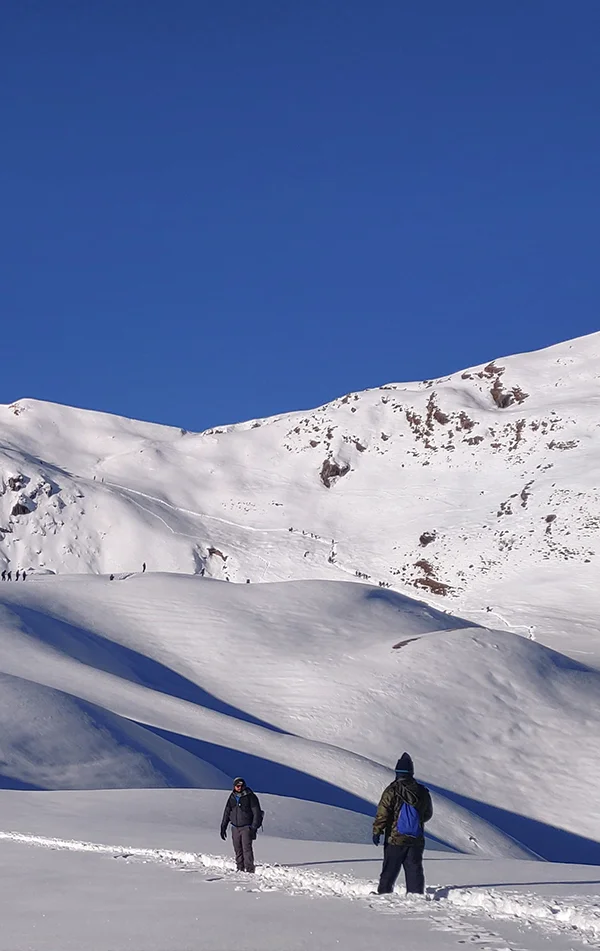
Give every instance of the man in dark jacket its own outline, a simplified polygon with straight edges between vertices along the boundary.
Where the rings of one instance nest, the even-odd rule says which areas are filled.
[[[255,872],[255,864],[252,844],[262,821],[262,814],[257,796],[246,784],[243,778],[239,777],[234,780],[233,790],[228,798],[224,811],[220,830],[221,838],[225,841],[227,827],[230,822],[232,829],[232,838],[238,871]]]
[[[400,868],[404,867],[407,893],[424,894],[423,854],[424,850],[424,824],[432,818],[433,812],[431,797],[428,789],[414,779],[414,767],[410,755],[405,751],[396,766],[396,779],[383,792],[373,825],[373,843],[378,846],[382,833],[384,837],[384,860],[378,888],[378,894],[392,893]]]

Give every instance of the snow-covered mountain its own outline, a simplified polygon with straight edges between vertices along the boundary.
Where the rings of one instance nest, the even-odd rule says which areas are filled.
[[[420,597],[477,620],[544,637],[560,648],[588,650],[590,637],[595,639],[600,591],[595,583],[600,525],[600,333],[533,353],[500,359],[442,379],[386,386],[348,395],[316,409],[195,433],[27,399],[0,408],[0,568],[69,572],[131,572],[146,562],[149,570],[199,573],[236,582],[302,579],[358,579]]]
[[[241,770],[266,794],[298,798],[353,812],[346,831],[371,813],[399,753],[409,748],[422,778],[434,790],[435,816],[429,832],[438,845],[480,855],[600,862],[600,652],[597,571],[600,479],[599,334],[539,352],[500,360],[440,380],[389,386],[347,396],[315,410],[196,433],[26,399],[0,409],[0,569],[12,577],[0,585],[0,786],[35,790],[178,786],[224,789]]]

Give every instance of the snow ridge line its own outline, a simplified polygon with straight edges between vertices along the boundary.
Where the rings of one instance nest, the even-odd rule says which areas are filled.
[[[485,915],[493,919],[518,920],[553,931],[567,931],[587,940],[600,938],[600,902],[597,898],[579,899],[577,903],[542,898],[534,894],[510,892],[491,888],[466,888],[447,886],[429,886],[424,899],[419,896],[406,897],[401,893],[379,898],[374,896],[375,882],[334,873],[324,873],[288,866],[262,865],[257,868],[254,880],[260,890],[285,890],[289,893],[309,894],[315,897],[340,897],[352,900],[370,898],[388,911],[392,908],[402,915],[423,908],[424,904],[447,902],[454,907],[454,911],[470,915]],[[135,858],[162,864],[219,871],[235,879],[236,869],[232,860],[212,854],[103,844],[12,832],[0,831],[0,840],[59,850],[85,852]]]

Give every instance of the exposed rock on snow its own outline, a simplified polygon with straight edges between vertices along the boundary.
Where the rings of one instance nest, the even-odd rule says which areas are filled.
[[[349,464],[345,464],[341,465],[334,460],[326,459],[323,463],[320,473],[320,477],[323,484],[326,488],[330,488],[338,478],[345,476],[350,470]],[[363,446],[360,451],[364,451]]]
[[[29,480],[27,477],[22,474],[16,476],[12,476],[8,477],[7,482],[9,489],[14,492],[19,491],[24,488]]]
[[[22,497],[16,502],[15,502],[11,510],[11,516],[18,516],[27,515],[34,511],[36,507],[32,500],[26,497]]]
[[[425,547],[435,541],[437,535],[435,531],[423,532],[419,538],[419,542],[422,547]]]
[[[222,559],[204,554],[211,547],[228,554],[227,577],[235,582],[306,578],[372,578],[376,584],[413,592],[422,528],[435,524],[435,582],[422,588],[433,600],[444,593],[449,604],[476,619],[489,603],[502,604],[503,623],[524,630],[547,623],[570,638],[597,631],[588,619],[600,613],[600,590],[581,573],[594,572],[600,545],[600,430],[596,412],[600,375],[600,333],[538,352],[505,358],[437,380],[386,386],[345,396],[317,409],[184,435],[175,429],[25,399],[0,410],[0,525],[14,528],[0,539],[0,562],[48,567],[59,572],[131,572],[152,556],[153,569],[224,575]],[[10,516],[16,501],[29,509],[29,515]],[[329,538],[337,538],[336,558],[330,559]],[[561,512],[547,532],[546,514]],[[564,604],[572,605],[578,619],[565,615]],[[521,579],[527,574],[527,604],[523,597]],[[35,512],[22,498],[35,500]],[[315,465],[316,448],[324,461]]]

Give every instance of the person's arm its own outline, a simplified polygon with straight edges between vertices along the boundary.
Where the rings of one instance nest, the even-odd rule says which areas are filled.
[[[257,797],[253,792],[251,795],[251,799],[252,823],[252,832],[256,834],[261,823],[261,819],[259,802]]]
[[[231,808],[231,796],[229,796],[226,802],[225,808],[223,814],[221,825],[221,836],[225,833],[230,820]]]
[[[425,793],[423,801],[423,816],[422,818],[423,824],[427,822],[432,818],[433,814],[433,808],[431,796],[429,790],[425,788]]]
[[[393,801],[393,792],[391,787],[387,787],[382,794],[377,810],[373,825],[373,836],[378,836],[386,832],[389,821],[390,813]]]

